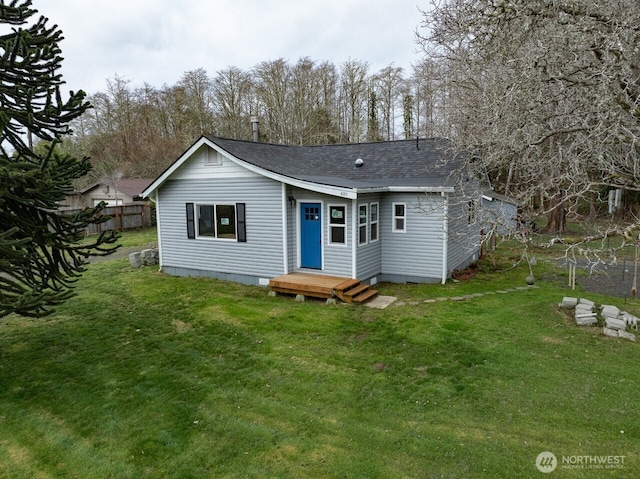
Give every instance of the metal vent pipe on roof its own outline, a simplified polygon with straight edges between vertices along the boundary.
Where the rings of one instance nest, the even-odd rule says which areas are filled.
[[[258,143],[259,139],[259,129],[258,131],[259,120],[257,116],[251,116],[251,120],[253,136],[253,141]]]

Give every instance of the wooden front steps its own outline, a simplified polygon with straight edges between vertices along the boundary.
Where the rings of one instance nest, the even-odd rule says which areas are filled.
[[[350,279],[336,286],[334,290],[334,294],[343,301],[349,303],[359,303],[361,304],[376,296],[378,292],[376,290],[370,289],[369,285],[362,284],[360,280],[354,279]]]
[[[330,299],[336,297],[347,303],[357,303],[361,304],[377,295],[377,291],[370,289],[368,285],[362,284],[360,280],[336,276],[332,276],[308,273],[291,273],[271,279],[269,283],[270,289],[275,292]]]

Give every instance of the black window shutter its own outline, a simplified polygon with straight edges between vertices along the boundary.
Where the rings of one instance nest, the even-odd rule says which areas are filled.
[[[186,209],[187,231],[187,235],[188,239],[195,239],[195,222],[194,207],[194,203],[186,203]]]
[[[237,226],[238,230],[237,235],[237,242],[247,242],[246,235],[246,230],[245,207],[245,203],[236,203],[237,221]]]

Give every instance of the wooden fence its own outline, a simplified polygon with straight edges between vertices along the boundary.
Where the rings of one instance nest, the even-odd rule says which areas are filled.
[[[110,216],[110,219],[100,224],[88,226],[86,234],[91,235],[98,234],[104,231],[116,230],[121,231],[150,227],[156,225],[155,211],[149,204],[131,204],[130,205],[112,206],[105,207],[101,212],[102,216]],[[60,211],[68,214],[72,214],[81,210],[71,209],[65,209]]]

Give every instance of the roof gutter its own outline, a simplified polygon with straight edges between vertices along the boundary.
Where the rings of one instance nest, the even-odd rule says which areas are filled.
[[[403,192],[432,193],[454,193],[455,189],[452,187],[432,187],[410,186],[387,186],[385,187],[361,188],[356,188],[355,190],[357,194],[392,192]]]
[[[388,191],[393,192],[413,192],[436,193],[451,193],[455,192],[454,187],[413,187],[393,186],[388,187]]]

